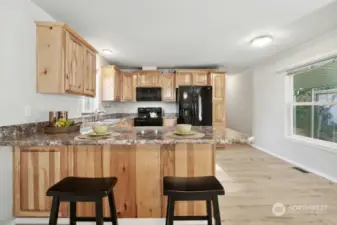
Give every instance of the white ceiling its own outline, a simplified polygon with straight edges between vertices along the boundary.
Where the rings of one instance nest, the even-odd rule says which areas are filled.
[[[118,65],[132,67],[147,66],[170,67],[206,67],[215,66],[226,67],[230,71],[236,72],[250,67],[279,52],[287,49],[337,28],[337,0],[331,0],[94,0],[32,0],[39,6],[57,20],[67,23],[98,49],[111,48],[119,53],[106,57],[111,62]],[[267,48],[257,49],[250,46],[250,41],[253,37],[268,34],[275,36],[274,42]]]

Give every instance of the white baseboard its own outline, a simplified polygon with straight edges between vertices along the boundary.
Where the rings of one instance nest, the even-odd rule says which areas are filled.
[[[303,169],[309,172],[319,176],[327,179],[335,183],[337,183],[337,179],[321,172],[315,170],[299,163],[283,157],[275,153],[271,152],[266,149],[261,147],[254,144],[252,144],[253,147],[257,149],[273,156],[278,158],[282,159],[282,160],[294,165]]]
[[[134,218],[136,219],[128,218],[120,218],[122,219],[118,219],[118,224],[121,225],[136,225],[134,224],[141,225],[161,225],[165,224],[165,219],[163,218]],[[49,219],[47,218],[16,218],[13,222],[12,224],[7,224],[9,225],[20,224],[24,224],[45,225],[49,223]],[[208,221],[175,221],[174,224],[179,225],[206,225]],[[69,218],[59,218],[57,223],[59,224],[57,225],[69,225]],[[93,225],[97,224],[94,222],[77,222],[77,224]],[[104,222],[104,225],[111,225],[111,222]]]

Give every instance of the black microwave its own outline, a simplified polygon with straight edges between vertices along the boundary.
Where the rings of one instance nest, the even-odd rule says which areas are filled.
[[[136,101],[161,101],[161,88],[136,88]]]

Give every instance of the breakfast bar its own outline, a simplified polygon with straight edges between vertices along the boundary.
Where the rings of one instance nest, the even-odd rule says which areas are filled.
[[[49,217],[52,198],[46,197],[46,190],[61,179],[68,176],[91,177],[102,177],[117,176],[118,182],[114,189],[118,218],[160,218],[165,217],[166,207],[166,200],[162,192],[162,180],[164,176],[176,176],[187,177],[215,175],[215,145],[239,141],[229,137],[230,132],[226,130],[217,130],[210,127],[192,127],[194,131],[205,134],[200,138],[196,139],[188,138],[173,138],[166,135],[176,128],[165,128],[155,127],[149,128],[141,127],[137,128],[131,127],[112,127],[109,131],[121,134],[112,138],[104,139],[92,139],[84,140],[76,138],[80,133],[59,134],[51,135],[40,133],[24,136],[15,136],[0,139],[0,145],[7,146],[13,146],[14,162],[13,172],[14,188],[14,217]],[[176,215],[196,215],[205,214],[206,208],[204,202],[195,202],[191,203],[179,202],[176,207]],[[77,203],[77,216],[95,216],[95,209],[93,203]],[[62,202],[59,213],[59,217],[69,217],[69,205]],[[104,199],[104,217],[109,215],[108,201]]]

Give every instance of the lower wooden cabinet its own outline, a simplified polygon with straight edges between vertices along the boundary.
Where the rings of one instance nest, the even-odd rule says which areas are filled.
[[[165,216],[167,198],[162,193],[162,180],[164,176],[215,176],[214,145],[208,144],[180,144],[172,145],[140,144],[138,145],[77,145],[53,147],[49,146],[33,147],[14,147],[14,172],[13,176],[14,182],[14,217],[49,217],[52,197],[46,197],[46,192],[48,188],[66,176],[95,177],[102,177],[117,176],[118,182],[114,189],[118,218],[160,218]],[[176,215],[205,215],[205,204],[201,202],[177,203]],[[80,202],[77,206],[77,216],[95,217],[94,203]],[[69,217],[69,203],[61,203],[58,217]],[[107,198],[103,199],[103,212],[105,217],[110,217]]]
[[[48,217],[51,209],[51,198],[46,196],[47,189],[61,179],[70,175],[71,168],[70,153],[67,147],[29,147],[25,148],[14,148],[14,166],[13,164],[14,171],[14,215],[20,217]],[[69,216],[68,204],[62,203],[59,212],[59,216],[64,217]]]
[[[163,119],[163,126],[166,127],[171,127],[176,126],[177,122],[177,118],[172,118],[174,119]]]

